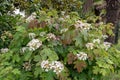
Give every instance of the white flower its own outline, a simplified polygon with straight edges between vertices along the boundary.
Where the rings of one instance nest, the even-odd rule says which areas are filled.
[[[28,34],[30,39],[34,39],[36,35],[35,33],[30,33]]]
[[[48,72],[50,68],[50,64],[48,60],[43,60],[41,63],[41,68],[42,68],[47,72]]]
[[[82,52],[79,52],[79,54],[77,54],[77,58],[80,60],[87,60],[88,57],[86,53]]]
[[[51,64],[50,69],[53,69],[53,73],[54,71],[57,75],[58,74],[64,69],[64,66],[61,62],[57,61],[53,61]]]
[[[111,47],[112,44],[108,42],[104,42],[103,44],[106,51],[107,50]]]
[[[13,12],[16,14],[14,15],[18,15],[18,14],[22,16],[23,17],[25,17],[25,11],[21,12],[20,9],[15,9]]]
[[[42,42],[40,40],[36,39],[32,39],[27,45],[30,49],[31,50],[33,51],[39,48],[42,44]]]
[[[24,47],[20,49],[20,52],[23,53],[28,49],[28,47]]]
[[[46,33],[45,32],[41,32],[40,35],[40,36],[44,37],[42,36],[45,36]]]
[[[10,50],[7,48],[2,48],[1,50],[0,48],[1,53],[6,53]]]
[[[102,35],[103,40],[104,39],[107,39],[109,37],[106,35]]]
[[[59,18],[59,21],[65,21],[65,19],[63,18]]]
[[[34,50],[28,47],[24,47],[20,49],[20,50],[21,53],[25,53],[25,51],[30,50],[28,51],[32,51]]]
[[[87,49],[93,49],[94,48],[94,44],[92,43],[87,43],[86,45]]]
[[[36,17],[36,13],[32,13],[26,20],[26,22],[29,22],[35,19]]]
[[[64,15],[65,15],[65,11],[61,11],[61,14]]]
[[[60,30],[60,33],[64,33],[64,32],[68,31],[68,28],[64,28]]]
[[[64,68],[64,66],[61,62],[57,61],[52,61],[51,63],[47,60],[43,60],[41,63],[41,68],[43,68],[46,72],[50,70],[54,70],[52,71],[55,72],[57,74],[59,74]]]
[[[56,40],[56,36],[52,33],[51,33],[47,34],[48,41],[50,39]]]
[[[79,20],[80,21],[75,22],[77,23],[73,25],[76,27],[74,28],[84,30],[89,30],[91,26],[91,24],[85,23],[83,23],[83,22]]]
[[[71,17],[68,15],[64,17],[67,18],[69,19]]]
[[[31,66],[30,62],[25,62],[23,65],[23,69],[25,69],[25,71],[30,71],[31,70]]]
[[[93,43],[97,43],[100,44],[100,39],[95,39],[94,38]]]

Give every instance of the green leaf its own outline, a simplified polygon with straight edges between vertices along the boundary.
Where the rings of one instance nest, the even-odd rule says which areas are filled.
[[[100,69],[100,73],[104,76],[107,74],[107,70],[103,69]]]
[[[42,69],[40,67],[36,67],[34,73],[35,77],[37,77],[42,73]]]
[[[17,69],[15,69],[11,72],[16,75],[16,74],[20,74],[21,72]]]
[[[13,55],[13,53],[11,52],[4,54],[6,59],[9,60]]]
[[[97,66],[93,66],[93,72],[94,74],[98,74],[100,70],[101,69]]]
[[[37,61],[35,62],[40,61],[41,61],[41,56],[40,55],[36,55],[35,57],[34,55],[34,61]]]
[[[110,59],[106,59],[107,63],[112,64],[114,64]]]
[[[82,33],[84,40],[87,41],[88,39],[88,35],[87,30],[83,30]]]
[[[42,74],[43,80],[55,80],[55,73],[53,71],[49,71],[47,72]]]
[[[13,62],[19,62],[20,60],[20,58],[18,54],[13,54],[15,55],[11,58],[13,58]]]
[[[32,54],[33,53],[29,51],[23,54],[25,54],[24,57],[25,62],[26,61],[30,59]]]
[[[74,39],[75,41],[75,46],[79,46],[80,48],[83,47],[83,40],[81,36],[81,34],[80,34]]]
[[[49,60],[53,61],[54,60],[58,60],[58,57],[55,51],[50,49],[51,48],[45,48],[40,52],[40,56],[41,55],[43,60],[49,59]]]
[[[17,26],[16,29],[16,31],[23,32],[25,31],[25,27],[21,26]]]

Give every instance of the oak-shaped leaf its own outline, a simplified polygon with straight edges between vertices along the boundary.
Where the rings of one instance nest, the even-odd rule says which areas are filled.
[[[67,60],[68,64],[72,64],[77,58],[73,53],[69,53],[67,56]]]
[[[86,68],[87,65],[85,61],[78,61],[74,62],[75,65],[74,66],[75,70],[76,68],[79,73],[82,72],[83,69]]]
[[[62,37],[62,43],[65,45],[71,44],[73,42],[73,38],[76,37],[76,32],[74,30],[70,30],[66,32]]]

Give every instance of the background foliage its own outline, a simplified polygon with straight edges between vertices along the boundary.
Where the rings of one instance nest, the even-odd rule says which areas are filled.
[[[113,27],[111,24],[106,24],[102,22],[96,23],[97,21],[100,17],[96,17],[93,13],[89,14],[93,16],[88,16],[88,15],[83,19],[80,17],[82,13],[82,4],[85,2],[78,0],[69,0],[71,1],[65,0],[25,0],[16,0],[14,1],[4,0],[0,5],[1,12],[0,21],[1,36],[0,41],[0,46],[1,50],[0,55],[0,80],[103,80],[111,80],[106,77],[115,73],[119,70],[120,64],[120,59],[119,61],[120,53],[120,52],[113,44],[109,43],[106,44],[104,41],[105,37],[102,36],[109,35],[114,35],[112,31]],[[57,61],[64,65],[64,69],[57,74],[58,73],[51,69],[46,72],[44,67],[41,66],[42,61],[46,61],[47,59],[50,63],[51,62]],[[25,10],[26,17],[23,18],[22,16],[18,15],[13,15],[14,13],[13,12],[15,8],[20,8],[21,12]],[[30,44],[31,41],[37,39],[39,44],[37,48],[36,46],[37,46],[36,42]],[[31,20],[29,20],[32,15],[33,12],[35,12],[35,17]],[[9,51],[2,52],[2,50],[7,47]],[[111,78],[112,79],[118,79],[117,75],[114,75],[116,76]],[[87,56],[82,57],[82,53]],[[76,55],[80,55],[79,57]]]

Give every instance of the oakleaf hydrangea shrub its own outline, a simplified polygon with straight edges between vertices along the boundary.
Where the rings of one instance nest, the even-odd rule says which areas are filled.
[[[10,43],[13,38],[13,35],[16,31],[15,27],[18,25],[22,24],[24,21],[21,17],[20,15],[14,15],[16,14],[12,13],[12,10],[10,13],[10,11],[3,14],[1,13],[2,11],[1,9],[1,11],[0,14],[1,12],[0,19],[0,48],[4,48],[9,46]],[[0,7],[1,5],[3,3],[0,3]],[[5,11],[4,8],[3,10]]]
[[[89,79],[96,80],[101,80],[102,77],[111,74],[109,73],[114,73],[117,68],[119,68],[120,62],[120,53],[116,48],[115,50],[114,45],[108,42],[104,42],[104,41],[108,36],[106,35],[113,35],[112,30],[112,26],[111,24],[97,23],[93,22],[89,23],[87,21],[80,18],[77,13],[73,12],[59,16],[58,17],[57,11],[52,10],[54,11],[39,11],[38,14],[38,22],[46,22],[46,26],[45,24],[44,27],[38,27],[34,26],[34,28],[26,28],[26,26],[20,25],[22,26],[17,26],[16,32],[13,36],[13,40],[12,40],[10,45],[9,48],[1,48],[0,51],[0,79],[3,80],[20,80],[18,79],[25,80],[91,80]]]

